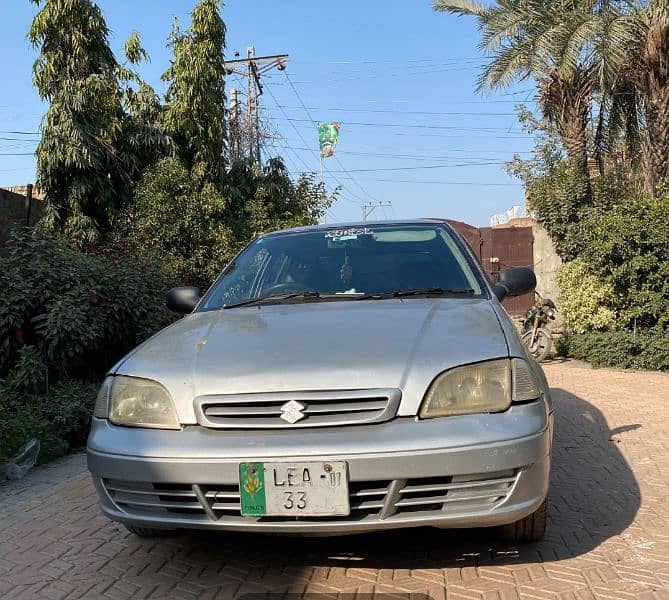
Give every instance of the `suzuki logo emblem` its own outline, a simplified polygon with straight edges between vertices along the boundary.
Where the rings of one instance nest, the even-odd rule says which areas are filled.
[[[308,406],[295,400],[292,400],[281,406],[281,413],[280,418],[289,423],[294,424],[308,416],[304,414],[304,412]]]

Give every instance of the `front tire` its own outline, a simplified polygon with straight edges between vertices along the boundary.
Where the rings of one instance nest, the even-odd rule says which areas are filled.
[[[521,336],[521,341],[528,349],[537,362],[540,362],[546,359],[550,353],[552,346],[552,337],[545,329],[538,329],[535,337],[533,331],[528,331]],[[534,335],[534,342],[532,341]]]
[[[524,518],[511,524],[502,526],[498,530],[499,537],[504,541],[515,544],[522,544],[538,542],[542,540],[545,533],[547,521],[547,503],[545,499],[544,501],[536,511]]]
[[[126,529],[131,533],[137,536],[142,538],[165,537],[173,534],[174,530],[164,529],[151,528],[145,527],[141,527],[125,524]]]

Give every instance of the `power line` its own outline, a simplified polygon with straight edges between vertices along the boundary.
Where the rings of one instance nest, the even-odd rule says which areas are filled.
[[[337,108],[309,107],[309,110],[320,110],[332,112],[374,113],[395,114],[427,115],[438,116],[473,116],[477,117],[482,116],[515,116],[514,112],[480,112],[476,111],[472,112],[440,111],[407,111],[391,109],[371,109]],[[298,110],[302,107],[284,106],[285,109],[292,110]]]
[[[312,123],[317,129],[318,125],[311,115],[311,114],[305,104],[294,85],[290,77],[286,71],[283,72],[298,101],[301,104]],[[363,195],[373,198],[364,188],[361,184],[350,175],[342,164],[337,155],[335,153],[334,157],[338,165],[339,165],[343,172],[347,174],[349,179],[358,186],[358,188],[362,191]]]
[[[319,157],[313,149],[309,145],[306,141],[304,137],[294,123],[291,122],[291,125],[297,134],[300,139],[307,148],[309,152],[313,155],[316,160],[320,160]],[[268,86],[267,90],[277,106],[287,118],[287,115],[282,107]],[[341,189],[348,189],[336,176],[333,177]],[[353,194],[349,189],[349,193]],[[363,198],[362,202],[366,201]],[[329,173],[327,169],[325,171]]]
[[[0,131],[0,134],[19,135],[36,135],[40,136],[43,135],[39,132],[35,132],[15,131]]]
[[[422,170],[429,170],[445,168],[451,168],[473,166],[477,166],[498,165],[501,163],[495,162],[476,162],[472,163],[467,163],[444,165],[434,165],[410,167],[382,168],[360,169],[354,169],[347,172],[354,173],[379,172],[407,171]],[[337,173],[339,171],[330,171],[333,173]]]
[[[412,123],[408,124],[404,123],[384,123],[374,122],[352,121],[338,121],[342,124],[359,126],[386,127],[411,128],[437,130],[449,130],[467,132],[475,132],[492,133],[500,131],[508,131],[508,127],[477,127],[455,126],[437,125],[429,123]],[[291,117],[287,117],[287,120],[295,122],[316,122],[312,119],[303,119]],[[273,119],[281,119],[278,117],[269,117]],[[523,137],[527,137],[524,133]]]
[[[363,156],[394,159],[423,161],[446,160],[462,160],[464,156],[434,155],[391,154],[387,153],[362,152],[338,150],[338,154],[344,154],[358,156]],[[466,157],[471,160],[482,161],[489,161],[495,163],[505,162],[502,159],[493,157],[484,157],[471,155]],[[516,154],[531,154],[531,152],[519,152],[502,151],[503,155]],[[454,152],[462,152],[467,153],[471,152],[470,150],[450,149]],[[295,150],[308,150],[308,148],[300,147],[291,147]],[[486,150],[489,153],[494,151]],[[287,148],[290,146],[283,146]]]
[[[380,179],[367,179],[371,181],[396,184],[396,183],[411,184],[423,184],[446,185],[463,185],[472,186],[495,187],[522,187],[523,183],[486,183],[467,181],[461,181],[457,182],[451,181],[437,181],[415,180]]]

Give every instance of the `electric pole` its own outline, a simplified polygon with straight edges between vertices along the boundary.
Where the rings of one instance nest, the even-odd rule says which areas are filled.
[[[229,127],[230,143],[230,153],[232,158],[236,160],[241,158],[243,154],[242,141],[242,130],[240,120],[240,106],[238,98],[238,89],[232,88],[230,92],[230,123]]]
[[[285,54],[257,57],[255,55],[255,48],[252,46],[247,49],[247,58],[224,61],[227,75],[236,74],[246,78],[247,82],[246,101],[245,128],[241,128],[241,118],[239,109],[238,90],[232,88],[230,111],[232,120],[234,124],[231,130],[231,152],[233,158],[240,158],[243,153],[243,147],[247,146],[248,156],[253,163],[261,164],[261,147],[262,137],[260,129],[260,96],[264,93],[261,79],[262,75],[275,68],[281,71],[285,70],[289,57]],[[242,129],[244,129],[246,140],[242,139]]]
[[[367,221],[367,219],[376,208],[391,207],[392,203],[389,201],[379,201],[377,202],[371,202],[363,204],[362,209],[363,222]]]

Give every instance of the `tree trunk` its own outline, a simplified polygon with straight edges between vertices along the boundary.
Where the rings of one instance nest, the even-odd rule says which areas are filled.
[[[647,30],[645,43],[641,56],[641,65],[637,72],[637,82],[645,125],[642,147],[642,154],[644,169],[644,182],[646,192],[652,196],[656,195],[658,186],[669,177],[669,13],[664,8],[655,12]]]
[[[651,89],[644,90],[642,101],[646,127],[644,133],[642,150],[643,156],[645,190],[650,195],[655,195],[659,185],[669,177],[669,81],[664,85],[660,86],[657,81]]]
[[[556,69],[540,82],[540,95],[539,100],[545,117],[556,126],[559,135],[566,151],[570,165],[576,174],[583,179],[585,186],[583,196],[577,200],[581,204],[588,204],[592,198],[592,192],[590,176],[588,165],[588,138],[587,131],[590,115],[591,98],[593,89],[593,83],[587,72],[578,70],[572,74],[566,76]]]

